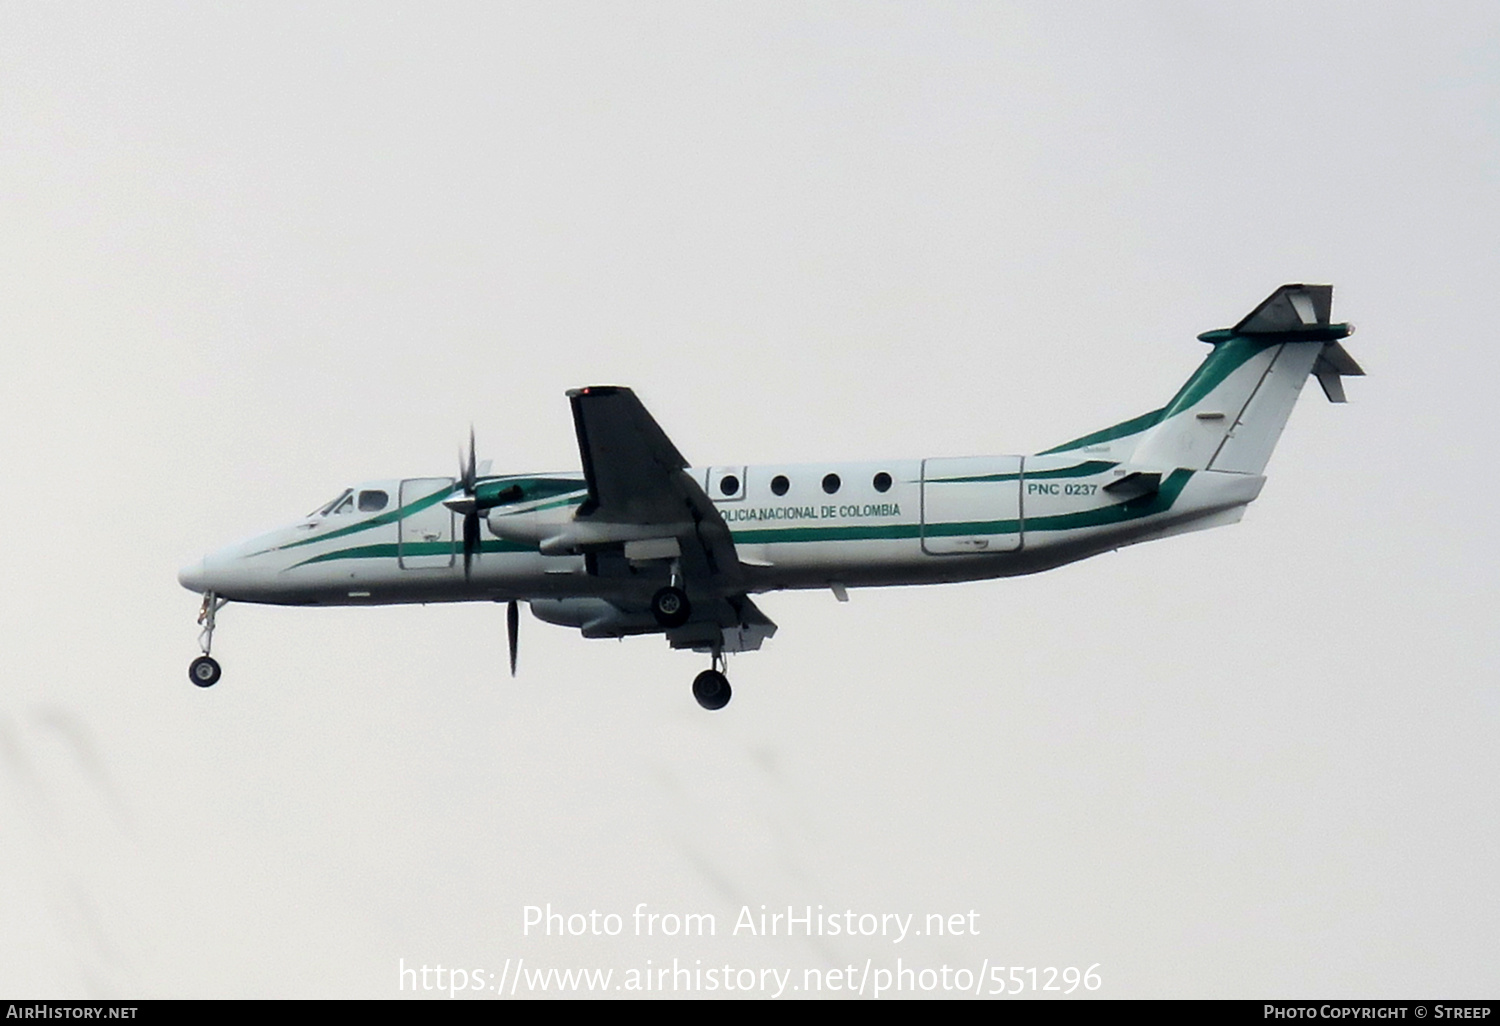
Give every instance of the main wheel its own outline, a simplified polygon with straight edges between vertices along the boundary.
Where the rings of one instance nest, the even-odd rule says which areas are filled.
[[[189,678],[192,683],[203,688],[209,687],[217,683],[221,676],[221,668],[217,661],[210,657],[205,655],[194,660],[190,665],[188,673]]]
[[[651,599],[651,612],[658,623],[665,628],[672,628],[680,626],[687,622],[691,614],[691,605],[685,593],[679,588],[668,586],[658,590]]]
[[[732,695],[731,688],[725,675],[713,669],[702,671],[695,679],[692,686],[694,697],[704,709],[712,711],[721,709],[727,705]]]

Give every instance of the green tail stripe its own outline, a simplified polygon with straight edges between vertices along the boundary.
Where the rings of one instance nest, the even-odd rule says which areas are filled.
[[[1217,388],[1227,377],[1255,355],[1279,341],[1258,341],[1241,336],[1234,336],[1226,340],[1215,343],[1214,348],[1166,406],[1110,427],[1092,433],[1043,451],[1037,455],[1053,454],[1130,436],[1141,432],[1191,407]]]
[[[1036,455],[1049,455],[1117,439],[1139,433],[1157,424],[1162,418],[1164,408],[1151,411],[1115,425],[1080,437],[1041,452]]]
[[[1216,344],[1213,350],[1163,410],[1161,419],[1165,420],[1180,413],[1194,405],[1214,390],[1231,374],[1255,355],[1267,348],[1268,344],[1237,336],[1229,340]]]

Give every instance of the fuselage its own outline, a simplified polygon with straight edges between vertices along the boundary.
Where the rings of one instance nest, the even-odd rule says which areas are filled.
[[[1236,522],[1262,489],[1264,470],[1305,381],[1315,377],[1331,402],[1344,402],[1342,378],[1364,373],[1340,343],[1353,328],[1331,322],[1331,286],[1283,285],[1234,326],[1201,334],[1212,350],[1166,405],[1029,456],[990,456],[693,468],[631,388],[598,384],[568,391],[583,472],[480,475],[472,436],[460,477],[393,478],[352,487],[297,523],[209,555],[180,574],[182,585],[203,595],[199,656],[188,673],[200,688],[216,683],[222,670],[210,653],[217,609],[226,601],[338,606],[461,601],[503,601],[514,673],[520,601],[543,621],[578,629],[586,639],[660,633],[671,646],[708,653],[713,663],[694,680],[694,695],[705,708],[721,709],[729,698],[723,657],[758,648],[778,627],[750,596],[775,590],[827,588],[843,599],[848,588],[947,583],[1035,573],[1134,543]]]
[[[1106,447],[1050,454],[703,468],[684,470],[708,494],[732,535],[741,567],[731,586],[740,593],[757,593],[782,589],[933,584],[1033,573],[1139,541],[1235,521],[1265,480],[1257,474],[1167,469],[1149,489],[1132,489],[1126,479],[1139,468],[1109,459]],[[559,549],[554,538],[582,525],[576,515],[589,493],[582,473],[487,475],[478,484],[503,500],[484,515],[478,552],[465,572],[462,517],[443,505],[458,489],[452,476],[372,481],[347,489],[325,507],[289,525],[210,554],[178,575],[184,587],[234,601],[297,605],[363,605],[418,602],[535,600],[595,597],[631,605],[660,583],[652,570],[661,560],[617,560],[613,574],[583,552]]]

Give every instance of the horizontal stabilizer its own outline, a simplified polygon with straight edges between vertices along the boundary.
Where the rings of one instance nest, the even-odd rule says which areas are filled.
[[[1297,331],[1316,325],[1330,324],[1332,285],[1319,285],[1289,284],[1278,289],[1231,330],[1240,335]]]
[[[1162,474],[1155,472],[1141,472],[1137,471],[1128,474],[1104,486],[1104,490],[1119,499],[1127,500],[1159,492]]]
[[[1201,340],[1216,344],[1238,337],[1269,343],[1304,341],[1332,342],[1350,335],[1354,329],[1347,323],[1331,323],[1332,285],[1287,284],[1280,287],[1232,328],[1205,332],[1198,336]]]
[[[1335,403],[1346,403],[1346,399],[1341,379],[1345,376],[1363,376],[1365,372],[1359,365],[1337,341],[1326,344],[1312,370],[1329,401]]]

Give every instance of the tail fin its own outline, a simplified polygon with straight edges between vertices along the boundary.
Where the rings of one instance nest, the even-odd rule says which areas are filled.
[[[1268,460],[1308,374],[1316,375],[1330,401],[1344,402],[1341,377],[1364,374],[1338,341],[1353,332],[1351,325],[1330,322],[1332,285],[1285,284],[1232,328],[1206,332],[1198,337],[1214,346],[1212,352],[1165,407],[1047,451],[1081,450],[1141,466],[1261,474]]]

